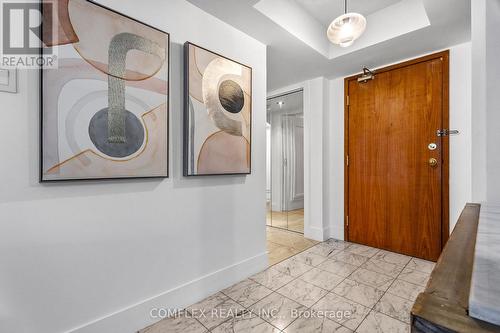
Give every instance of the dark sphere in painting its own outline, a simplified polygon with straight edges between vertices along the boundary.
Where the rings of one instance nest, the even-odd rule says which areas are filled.
[[[89,135],[91,140],[99,151],[108,156],[116,158],[123,158],[131,155],[138,151],[143,144],[145,136],[145,130],[140,120],[132,113],[126,110],[125,127],[125,131],[126,143],[111,143],[108,139],[108,108],[104,108],[95,114],[92,118],[89,125]]]
[[[244,103],[244,95],[243,91],[239,85],[235,82],[231,80],[225,80],[220,84],[219,89],[219,99],[221,104],[225,110],[229,112],[234,114],[239,113],[243,109]]]

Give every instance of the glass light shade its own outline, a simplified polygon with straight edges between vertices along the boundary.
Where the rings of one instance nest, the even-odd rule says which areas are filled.
[[[366,28],[366,20],[364,16],[360,14],[356,13],[347,13],[335,19],[330,25],[327,31],[327,35],[329,39],[332,43],[340,45],[342,47],[347,47],[353,44],[353,42],[357,39],[362,35]]]

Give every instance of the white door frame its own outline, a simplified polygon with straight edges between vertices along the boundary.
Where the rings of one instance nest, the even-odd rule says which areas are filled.
[[[324,218],[323,188],[324,184],[323,168],[324,170],[323,135],[324,117],[323,110],[328,110],[328,84],[326,79],[322,78],[318,78],[300,83],[272,91],[268,93],[268,98],[277,97],[284,94],[302,90],[303,91],[304,131],[304,233],[305,237],[319,241],[323,241],[329,236],[328,223]]]

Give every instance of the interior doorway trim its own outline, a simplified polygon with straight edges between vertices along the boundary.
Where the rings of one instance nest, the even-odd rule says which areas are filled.
[[[442,118],[443,128],[449,129],[449,50],[447,50],[418,58],[374,70],[374,75],[382,73],[441,58],[443,60],[442,101]],[[349,141],[349,96],[349,82],[357,79],[362,76],[362,72],[344,79],[344,166],[344,239],[349,242],[349,229],[347,217],[349,214],[349,169],[347,165]],[[441,175],[442,189],[441,202],[442,200],[441,223],[441,248],[443,248],[449,237],[449,164],[450,160],[449,155],[449,137],[443,140],[442,149],[442,171]]]
[[[306,88],[303,86],[294,87],[289,87],[278,90],[270,94],[266,98],[266,102],[273,99],[280,98],[299,93],[302,93],[303,98],[302,109],[302,114],[305,118],[304,112],[306,108],[305,92]],[[307,204],[305,200],[305,178],[306,170],[305,166],[306,162],[304,153],[304,171],[304,192],[302,195],[304,202],[304,213],[303,230],[302,232],[295,230],[274,226],[269,226],[271,227],[286,231],[295,233],[305,237],[306,233],[306,223],[309,219],[306,215],[306,210],[307,212],[306,206]],[[286,182],[285,181],[286,176],[284,172],[282,172],[281,178],[281,186],[280,207],[286,207],[285,200],[286,202],[285,193],[285,188],[283,187]],[[272,182],[272,173],[271,171],[271,184]],[[271,211],[273,205],[271,200]],[[305,147],[305,137],[303,143]]]
[[[304,237],[319,241],[325,241],[329,236],[329,227],[325,221],[323,191],[324,180],[323,173],[323,147],[324,119],[323,110],[327,108],[328,81],[324,78],[320,77],[278,89],[267,93],[269,97],[276,97],[290,92],[303,91],[304,134]]]
[[[284,93],[280,93],[266,97],[266,100],[274,99],[279,97],[283,97],[297,93],[302,92],[303,94],[304,90],[303,88],[296,88],[298,89],[291,90]]]

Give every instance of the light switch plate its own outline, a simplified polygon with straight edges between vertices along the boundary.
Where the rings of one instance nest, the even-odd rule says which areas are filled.
[[[0,69],[0,85],[4,86],[9,84],[9,71],[5,69]]]
[[[0,92],[18,93],[17,92],[17,69],[1,69],[0,67]]]

